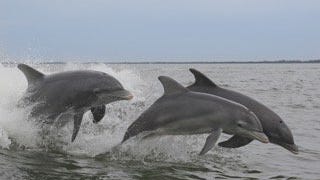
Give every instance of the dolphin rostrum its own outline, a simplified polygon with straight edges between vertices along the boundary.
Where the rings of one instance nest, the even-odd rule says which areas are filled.
[[[294,142],[293,136],[290,130],[283,120],[274,112],[270,109],[261,103],[249,97],[238,92],[223,88],[218,86],[207,77],[203,74],[195,69],[190,68],[190,72],[194,75],[195,79],[195,83],[187,87],[189,89],[193,91],[211,94],[214,95],[225,98],[243,105],[253,112],[257,116],[261,123],[263,128],[263,132],[267,135],[270,142],[281,146],[293,153],[296,154],[298,153],[298,148]],[[233,148],[241,147],[250,143],[254,139],[239,135],[235,135],[228,140],[220,143],[219,142],[219,146]]]
[[[85,70],[79,71],[69,71],[47,75],[40,72],[25,64],[19,64],[18,67],[24,74],[28,82],[28,86],[27,91],[22,99],[23,104],[32,105],[32,111],[30,115],[40,117],[47,120],[49,124],[54,123],[54,120],[58,119],[63,115],[72,115],[74,120],[74,126],[71,141],[74,141],[79,131],[83,116],[83,115],[87,110],[91,110],[94,118],[93,122],[96,123],[100,121],[104,116],[105,112],[105,104],[120,100],[129,100],[133,98],[132,94],[128,91],[124,89],[120,82],[113,77],[103,72]]]
[[[164,135],[185,135],[202,134],[206,133],[210,134],[207,138],[205,144],[200,153],[202,155],[208,152],[216,143],[222,131],[229,134],[235,134],[252,138],[268,144],[268,139],[262,131],[262,127],[257,117],[244,106],[226,99],[203,93],[193,92],[184,87],[171,78],[164,76],[160,76],[159,79],[163,86],[164,90],[164,94],[149,107],[146,111],[141,114],[139,118],[130,125],[125,134],[122,143],[132,137],[144,132],[147,134],[143,138]]]

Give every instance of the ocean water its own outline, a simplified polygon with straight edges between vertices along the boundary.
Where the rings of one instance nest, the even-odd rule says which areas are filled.
[[[0,179],[233,179],[320,179],[320,64],[180,64],[176,65],[146,64],[86,64],[69,63],[65,64],[30,64],[46,74],[70,70],[86,69],[102,71],[114,76],[135,96],[133,100],[117,102],[107,105],[107,111],[103,120],[98,124],[92,124],[91,113],[86,113],[79,134],[74,143],[70,142],[72,123],[61,129],[58,135],[44,139],[39,135],[41,130],[35,122],[26,118],[30,109],[16,107],[17,103],[27,87],[27,83],[23,74],[13,65],[0,65]],[[197,156],[204,143],[206,135],[184,136],[167,136],[143,141],[133,140],[129,141],[123,145],[117,146],[121,140],[128,126],[164,92],[157,78],[160,74],[170,76],[186,86],[191,84],[194,80],[192,74],[187,70],[192,67],[203,72],[218,84],[224,87],[239,91],[264,103],[280,115],[291,129],[296,143],[299,147],[300,153],[295,155],[280,147],[272,144],[265,144],[255,141],[248,145],[237,149],[229,149],[216,147],[204,156]],[[220,141],[230,137],[224,134]]]

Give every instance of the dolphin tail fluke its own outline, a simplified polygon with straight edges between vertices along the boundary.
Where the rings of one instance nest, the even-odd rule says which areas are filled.
[[[83,116],[84,113],[82,112],[83,113],[78,113],[74,115],[74,125],[73,132],[71,140],[72,143],[74,141],[79,131]]]
[[[203,155],[205,154],[214,147],[220,136],[222,132],[222,130],[220,127],[219,129],[212,132],[207,138],[204,146],[199,154],[199,155]]]
[[[31,85],[40,80],[44,77],[44,74],[25,64],[19,64],[18,67],[24,74],[28,82],[28,85]]]
[[[222,147],[229,148],[238,148],[244,146],[248,144],[252,141],[254,140],[250,138],[249,138],[236,135],[235,135],[226,141],[220,142],[218,145]]]
[[[202,85],[207,85],[215,87],[217,87],[217,85],[205,75],[199,71],[195,69],[191,68],[188,70],[194,75],[195,79],[195,83],[193,85],[199,86]]]

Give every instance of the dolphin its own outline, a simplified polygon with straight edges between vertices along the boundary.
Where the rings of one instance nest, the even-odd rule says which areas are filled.
[[[47,75],[40,72],[25,64],[19,64],[18,67],[24,74],[28,82],[28,87],[24,96],[21,100],[23,104],[32,106],[31,117],[40,117],[47,120],[47,124],[53,124],[56,119],[60,120],[62,116],[67,115],[73,116],[74,122],[74,126],[71,141],[74,141],[79,131],[83,116],[83,115],[87,110],[91,110],[94,118],[93,121],[95,123],[99,122],[104,116],[105,112],[105,104],[120,100],[129,100],[133,98],[132,94],[128,91],[124,89],[120,82],[113,77],[105,73],[97,71],[81,70],[83,71],[69,71]],[[63,125],[67,124],[65,121]]]
[[[210,134],[207,138],[205,144],[200,153],[201,156],[214,147],[222,131],[229,134],[235,134],[256,139],[264,143],[268,143],[268,139],[262,131],[262,127],[257,117],[244,106],[226,99],[208,94],[195,92],[189,90],[174,80],[169,77],[161,76],[158,78],[164,87],[164,95],[158,99],[131,124],[127,130],[121,143],[123,143],[130,138],[144,132],[143,139],[163,135],[183,135],[206,134]]]
[[[257,116],[261,123],[263,128],[263,131],[267,136],[270,142],[281,146],[293,153],[296,154],[298,153],[298,148],[294,142],[293,136],[290,130],[283,120],[274,112],[270,109],[261,103],[249,97],[238,92],[223,88],[220,87],[213,82],[207,77],[203,74],[195,69],[189,69],[195,78],[195,83],[187,87],[187,88],[193,91],[207,93],[228,99],[243,105],[253,112]],[[254,139],[239,135],[235,135],[228,140],[220,143],[218,145],[223,147],[234,148],[240,147],[248,144]]]

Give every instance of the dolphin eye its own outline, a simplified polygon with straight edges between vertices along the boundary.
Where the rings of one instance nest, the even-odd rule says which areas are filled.
[[[242,127],[242,124],[239,123],[238,125],[237,123],[238,127]]]
[[[283,123],[283,121],[278,122],[281,123]]]

